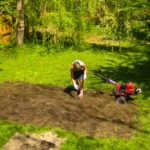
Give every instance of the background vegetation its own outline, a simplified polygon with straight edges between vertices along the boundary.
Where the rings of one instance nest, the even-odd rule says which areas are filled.
[[[60,0],[38,0],[34,2],[31,0],[19,0],[15,1],[11,0],[2,0],[0,3],[1,12],[0,13],[1,16],[12,16],[12,21],[11,23],[13,27],[12,37],[12,41],[20,45],[29,40],[35,42],[40,43],[50,48],[52,47],[59,48],[71,46],[75,46],[77,47],[83,45],[83,40],[85,33],[90,31],[92,27],[96,25],[100,28],[103,28],[104,36],[105,38],[110,40],[119,42],[119,49],[121,52],[122,41],[127,40],[133,40],[137,38],[143,40],[149,40],[150,34],[149,30],[150,22],[150,14],[149,10],[150,2],[147,0],[135,0],[134,2],[131,0],[123,0],[120,4],[120,0],[88,0],[90,1],[82,0],[64,0],[63,2]],[[6,21],[7,19],[1,20]]]

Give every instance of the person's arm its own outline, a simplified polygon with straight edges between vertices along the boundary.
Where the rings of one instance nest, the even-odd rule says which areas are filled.
[[[78,88],[80,87],[76,84],[76,80],[74,79],[74,75],[73,64],[70,68],[71,80],[72,78],[73,85],[76,90],[80,89]]]
[[[75,81],[74,78],[73,66],[71,65],[70,69],[70,73],[72,81]]]
[[[86,79],[87,69],[88,68],[84,65],[82,65],[82,67],[84,70],[84,79]]]

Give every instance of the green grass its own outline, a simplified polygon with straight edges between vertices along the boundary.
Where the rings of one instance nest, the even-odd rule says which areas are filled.
[[[149,110],[150,97],[149,93],[150,87],[150,76],[149,78],[150,70],[150,65],[149,67],[150,59],[150,53],[148,50],[148,46],[141,46],[126,48],[123,49],[122,53],[118,53],[117,47],[112,53],[109,49],[102,46],[94,46],[86,48],[84,51],[72,49],[68,49],[56,52],[46,53],[46,49],[44,47],[36,45],[24,45],[24,46],[0,51],[0,83],[7,81],[23,81],[27,82],[44,84],[54,86],[62,86],[64,87],[69,86],[72,84],[69,71],[72,61],[76,59],[80,59],[84,61],[88,68],[87,79],[85,86],[85,89],[92,89],[109,90],[113,88],[113,85],[106,83],[99,78],[92,74],[101,68],[106,76],[113,79],[118,82],[122,83],[132,81],[138,86],[143,87],[143,94],[138,96],[135,102],[139,105],[139,109],[141,110],[139,118],[140,121],[143,125],[142,129],[136,131],[132,139],[128,139],[106,138],[101,139],[92,137],[88,137],[83,135],[79,135],[73,132],[65,131],[61,129],[53,129],[59,136],[64,137],[68,139],[62,146],[62,150],[130,150],[149,150],[150,130],[149,123],[150,125],[150,108]],[[45,131],[50,128],[45,127],[41,128],[30,126],[21,125],[14,123],[6,122],[2,120],[0,122],[0,147],[7,142],[10,137],[16,132],[34,132]]]
[[[109,67],[109,58],[113,57],[118,54],[114,54],[110,52],[105,52],[104,50],[98,51],[93,52],[93,49],[89,49],[85,51],[80,51],[69,49],[63,52],[55,53],[49,55],[45,54],[40,55],[39,53],[45,50],[40,50],[44,48],[42,47],[37,47],[29,48],[27,51],[25,46],[18,50],[20,52],[15,52],[15,54],[2,59],[0,63],[1,74],[0,75],[0,83],[1,83],[8,80],[11,81],[15,81],[19,80],[28,82],[46,84],[56,86],[66,86],[72,84],[70,78],[70,67],[72,62],[76,59],[80,59],[84,61],[88,68],[88,78],[91,80],[87,80],[86,84],[86,88],[100,88],[99,84],[94,82],[99,82],[99,79],[95,78],[95,76],[93,76],[93,71],[103,67],[107,68],[108,65]],[[118,63],[120,63],[123,61],[117,56],[114,61]],[[32,52],[31,49],[37,49],[36,52]]]

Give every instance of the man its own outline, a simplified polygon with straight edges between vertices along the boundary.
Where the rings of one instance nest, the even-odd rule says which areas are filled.
[[[85,62],[83,62],[80,60],[77,60],[73,61],[73,62],[70,68],[70,70],[71,77],[73,84],[74,88],[78,91],[79,94],[78,95],[79,98],[82,98],[83,97],[84,81],[85,79],[86,81],[86,75],[87,69],[84,63]]]

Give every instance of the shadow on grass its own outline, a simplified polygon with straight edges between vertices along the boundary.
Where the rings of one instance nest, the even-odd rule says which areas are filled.
[[[112,58],[111,58],[105,61],[108,63],[104,65],[106,66],[102,66],[98,65],[98,68],[94,70],[91,71],[94,73],[99,74],[99,72],[100,68],[103,72],[103,75],[117,82],[122,83],[132,82],[136,84],[135,85],[142,88],[143,89],[144,97],[147,98],[150,96],[149,92],[148,92],[150,88],[150,49],[149,51],[150,46],[148,45],[132,47],[131,48],[125,49],[123,49],[127,51],[126,52],[124,51],[118,55],[117,53],[116,57],[120,57],[118,58],[123,60],[121,64],[118,62],[112,60]],[[94,50],[94,51],[103,48],[101,46],[95,49]],[[104,81],[103,81],[101,82],[106,82]]]
[[[100,52],[104,51],[111,52],[112,51],[120,53],[119,52],[119,47],[117,46],[107,46],[104,44],[99,44],[91,43],[93,44],[89,45],[90,49],[91,49],[95,52]],[[122,47],[121,49],[121,53],[123,53],[129,51],[130,51],[128,47]]]
[[[4,70],[0,68],[0,71],[2,71]],[[0,61],[0,66],[2,64]]]

